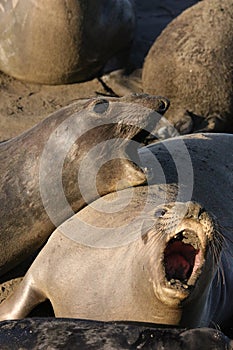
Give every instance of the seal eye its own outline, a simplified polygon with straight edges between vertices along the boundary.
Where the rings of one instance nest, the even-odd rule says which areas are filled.
[[[101,99],[103,100],[99,100],[95,105],[93,108],[94,112],[98,114],[102,114],[106,112],[107,111],[109,106],[109,102],[107,100]]]
[[[206,212],[205,208],[202,207],[199,212],[198,215],[199,219],[200,217],[200,216]]]
[[[161,217],[165,215],[167,211],[167,210],[163,208],[164,209],[159,209],[155,211],[154,216],[158,218],[159,217]]]

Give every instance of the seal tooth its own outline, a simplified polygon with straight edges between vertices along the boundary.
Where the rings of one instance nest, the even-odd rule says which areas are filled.
[[[182,240],[183,238],[183,233],[184,231],[177,233],[173,238],[176,240]]]
[[[185,283],[183,282],[178,279],[175,279],[173,278],[166,283],[170,286],[176,287],[175,288],[179,289],[180,288],[187,289],[190,287]]]

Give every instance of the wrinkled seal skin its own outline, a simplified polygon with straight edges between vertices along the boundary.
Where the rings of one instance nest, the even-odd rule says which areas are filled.
[[[9,321],[0,323],[0,346],[6,350],[12,350],[16,343],[18,348],[22,348],[26,350],[43,349],[66,349],[73,350],[80,349],[84,350],[105,349],[127,350],[138,349],[188,350],[192,350],[196,349],[201,350],[213,349],[218,350],[228,350],[232,349],[232,341],[219,331],[207,328],[191,329],[187,330],[183,329],[167,328],[155,328],[152,324],[134,323],[108,323],[70,319],[28,319],[20,321]]]
[[[0,69],[4,72],[17,78],[26,81],[47,84],[60,84],[83,81],[95,77],[110,57],[127,48],[133,39],[135,20],[134,10],[130,0],[122,0],[118,1],[112,0],[68,0],[64,1],[48,0],[9,0],[5,1],[0,0]]]
[[[119,191],[119,201],[115,201],[115,194],[111,193],[86,207],[61,225],[52,235],[28,271],[23,281],[16,290],[0,307],[1,320],[25,317],[33,307],[47,298],[51,301],[56,316],[90,319],[106,321],[120,321],[124,320],[179,325],[187,327],[206,326],[217,324],[222,327],[227,326],[227,321],[233,314],[233,306],[231,302],[233,290],[232,253],[232,215],[233,165],[231,148],[233,135],[209,134],[199,134],[167,140],[149,147],[161,165],[167,178],[157,178],[158,164],[155,168],[146,148],[140,152],[141,162],[152,170],[150,185]],[[187,171],[184,182],[179,183],[177,179],[177,170],[173,163],[185,158],[181,148],[183,142],[191,158],[192,169],[188,169],[184,162],[182,172]],[[193,185],[190,201],[187,201],[187,187],[192,179]],[[107,213],[104,206],[106,202],[112,213]],[[193,168],[193,178],[186,176]],[[120,206],[131,199],[127,207]]]
[[[66,206],[62,204],[62,195],[57,184],[59,177],[55,180],[58,165],[57,159],[61,153],[65,151],[64,164],[61,163],[63,191],[74,213],[86,204],[78,186],[77,176],[80,163],[88,151],[97,144],[112,138],[133,139],[144,142],[144,136],[140,136],[140,127],[156,128],[159,115],[153,112],[152,108],[163,113],[167,108],[169,102],[164,98],[151,97],[147,95],[133,95],[122,99],[93,99],[76,102],[56,112],[33,128],[19,136],[0,145],[1,178],[0,183],[0,232],[1,236],[0,245],[0,274],[4,273],[23,260],[43,244],[54,229],[54,224],[50,221],[44,205],[53,207],[58,225],[73,214],[66,211]],[[114,153],[114,159],[108,162],[99,170],[96,158],[90,161],[86,170],[85,190],[89,201],[94,200],[97,195],[103,195],[122,187],[134,186],[145,182],[146,177],[142,169],[125,157],[127,153],[127,142],[121,144],[115,149],[110,149],[106,145],[102,150],[102,159]],[[45,192],[52,197],[46,203],[42,203],[41,192],[41,167],[44,175]],[[41,159],[52,134],[54,136],[53,141],[50,145],[50,152],[43,157],[49,160],[48,167],[41,165]],[[90,174],[97,172],[97,187],[99,194],[93,191]],[[64,149],[67,141],[74,136],[74,141],[68,150]],[[88,131],[82,136],[78,138],[78,130],[87,127]],[[127,103],[120,111],[120,102]],[[131,120],[135,125],[125,125],[124,121],[130,124]],[[98,120],[100,125],[92,128]],[[137,111],[140,105],[140,116]],[[137,152],[135,147],[135,157]]]
[[[142,77],[144,92],[154,94],[158,91],[168,97],[171,102],[171,107],[166,116],[182,134],[198,131],[233,132],[233,126],[232,114],[233,110],[233,41],[232,37],[233,25],[233,6],[231,0],[207,0],[202,1],[185,11],[170,23],[156,40],[149,52],[145,60]]]

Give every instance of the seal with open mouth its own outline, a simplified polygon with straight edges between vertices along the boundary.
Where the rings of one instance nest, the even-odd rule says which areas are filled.
[[[157,205],[159,194],[158,187],[151,186],[148,193],[148,187],[137,187],[128,208],[124,210],[117,210],[119,205],[127,201],[131,188],[121,191],[120,204],[113,193],[97,200],[95,204],[98,210],[88,206],[64,223],[55,231],[30,268],[22,282],[15,291],[0,307],[0,320],[25,317],[34,306],[47,298],[51,301],[56,316],[111,321],[125,320],[191,326],[198,325],[201,317],[201,311],[206,301],[208,289],[217,266],[221,247],[221,239],[215,219],[198,204],[194,202],[170,202],[165,205]],[[102,205],[106,200],[112,213],[104,213]],[[196,311],[195,316],[185,310],[191,304]],[[50,269],[54,265],[57,269]]]
[[[168,108],[169,103],[166,98],[143,95],[133,95],[120,99],[114,98],[94,99],[78,101],[56,112],[34,127],[21,135],[0,145],[0,160],[1,168],[0,191],[0,274],[2,274],[23,260],[41,246],[56,227],[81,208],[98,197],[118,189],[141,184],[146,181],[146,176],[140,165],[137,150],[141,143],[146,144],[151,132],[155,131],[161,116],[154,111],[162,113]],[[77,177],[82,163],[82,192],[79,186],[80,182]],[[93,186],[93,175],[97,175],[97,187]]]
[[[125,189],[105,196],[90,204],[61,225],[52,235],[34,262],[17,290],[0,307],[1,319],[19,318],[25,316],[35,305],[47,298],[51,301],[56,316],[87,318],[97,320],[127,320],[179,325],[192,327],[216,324],[222,327],[227,326],[228,319],[233,315],[232,299],[233,287],[232,256],[232,220],[233,166],[232,149],[233,135],[217,134],[196,134],[171,139],[140,149],[141,163],[150,169],[149,185]]]

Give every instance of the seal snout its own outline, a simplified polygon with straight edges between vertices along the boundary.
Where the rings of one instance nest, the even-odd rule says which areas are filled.
[[[164,265],[166,278],[168,282],[172,285],[179,284],[186,285],[192,274],[195,273],[200,265],[201,244],[200,240],[195,232],[190,230],[182,230],[169,240],[166,246],[164,253]]]

